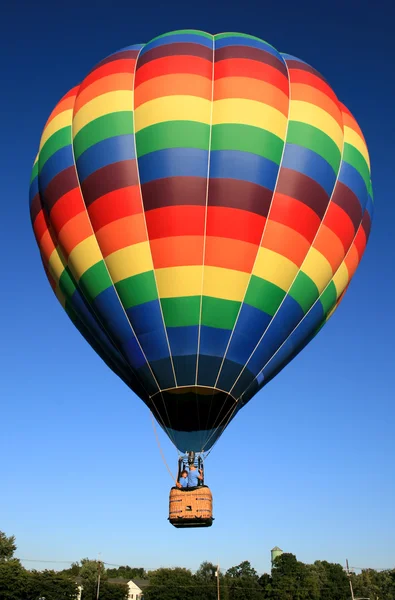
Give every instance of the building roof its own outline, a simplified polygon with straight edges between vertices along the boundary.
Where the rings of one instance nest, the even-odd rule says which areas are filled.
[[[277,546],[275,547],[270,551],[273,551],[271,552],[276,551],[284,552]]]
[[[139,587],[141,589],[147,588],[149,584],[149,580],[145,579],[132,579],[133,583]]]

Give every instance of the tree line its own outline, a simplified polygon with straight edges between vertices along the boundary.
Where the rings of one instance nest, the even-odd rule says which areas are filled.
[[[96,600],[98,581],[100,573],[100,600],[128,600],[127,580],[142,579],[148,582],[144,590],[144,600],[217,600],[219,594],[221,600],[351,600],[350,579],[352,584],[355,598],[369,598],[373,600],[395,600],[395,569],[383,571],[367,569],[358,574],[352,573],[348,575],[340,564],[318,561],[313,564],[302,564],[292,553],[284,553],[275,559],[270,574],[259,575],[248,560],[219,574],[215,565],[206,561],[202,563],[196,573],[181,567],[159,569],[147,572],[142,568],[126,566],[106,569],[104,564],[98,561],[86,559],[73,563],[70,568],[59,571],[47,570],[41,571],[25,569],[14,555],[16,548],[15,538],[0,532],[0,600],[78,600],[80,585],[83,589],[81,600]]]

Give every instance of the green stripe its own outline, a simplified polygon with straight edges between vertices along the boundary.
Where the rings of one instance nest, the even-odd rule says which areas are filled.
[[[315,301],[319,296],[318,288],[312,280],[303,272],[300,270],[289,292],[289,294],[301,307],[305,314],[306,314],[311,307]]]
[[[38,161],[37,159],[32,168],[30,180],[30,185],[34,179],[38,176]]]
[[[200,296],[192,296],[188,297],[168,298],[161,298],[161,304],[166,327],[177,327],[197,325],[199,324],[200,307]]]
[[[68,266],[62,273],[59,280],[59,287],[62,292],[66,298],[71,298],[76,289],[76,287],[72,277],[69,271]]]
[[[344,148],[343,160],[355,168],[359,173],[363,179],[365,184],[368,191],[370,187],[370,173],[369,168],[364,158],[360,152],[352,145],[345,143]]]
[[[112,286],[112,283],[103,260],[101,260],[86,271],[81,277],[78,283],[79,287],[86,298],[90,302],[94,301],[99,294],[106,289]]]
[[[259,155],[279,164],[281,159],[284,144],[283,140],[275,135],[263,129],[253,126],[238,124],[222,124],[213,126],[212,131],[211,150],[238,150],[253,153]]]
[[[138,157],[159,150],[170,148],[196,148],[206,150],[209,148],[209,142],[210,126],[206,124],[192,121],[169,121],[149,126],[136,133],[136,147]]]
[[[215,35],[215,40],[231,37],[235,36],[243,38],[255,40],[263,43],[272,48],[278,52],[276,48],[261,38],[252,35],[240,33],[241,32],[225,32],[227,33],[223,33]]]
[[[211,327],[232,330],[235,323],[240,307],[240,302],[215,298],[207,296],[203,296],[202,309],[202,325]]]
[[[286,142],[301,146],[311,150],[317,153],[329,163],[337,176],[341,160],[341,153],[338,147],[330,137],[322,131],[311,125],[295,121],[290,121],[289,123]]]
[[[55,132],[45,143],[40,152],[39,157],[39,171],[40,173],[45,164],[48,159],[52,156],[59,150],[70,145],[71,143],[71,127],[67,126]]]
[[[272,316],[274,315],[285,296],[285,291],[272,283],[254,275],[252,275],[247,291],[245,299],[245,303],[250,305]]]
[[[325,289],[320,298],[320,301],[323,309],[324,315],[327,315],[336,303],[337,299],[337,294],[335,285],[332,280],[326,289]]]
[[[205,32],[199,30],[187,29],[185,30],[177,30],[162,34],[152,39],[149,43],[169,36],[180,34],[192,34],[199,35],[208,39],[212,40],[214,36]]]
[[[133,113],[131,109],[130,111],[120,111],[104,115],[93,120],[83,127],[76,135],[73,142],[74,146],[75,157],[77,160],[86,149],[103,140],[121,135],[133,134]]]
[[[117,282],[115,285],[116,290],[125,309],[127,309],[156,299],[158,298],[154,275],[153,271],[148,271],[125,279]]]

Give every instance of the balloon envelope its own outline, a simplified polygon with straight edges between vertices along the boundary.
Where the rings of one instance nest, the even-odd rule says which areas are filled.
[[[106,58],[58,103],[44,129],[30,187],[32,223],[48,279],[71,320],[101,357],[147,405],[179,450],[208,450],[240,408],[308,343],[335,310],[361,259],[369,234],[372,215],[372,196],[368,150],[358,124],[320,74],[302,60],[279,52],[261,39],[238,33],[212,35],[197,31],[177,31],[159,37],[144,45],[130,46]]]

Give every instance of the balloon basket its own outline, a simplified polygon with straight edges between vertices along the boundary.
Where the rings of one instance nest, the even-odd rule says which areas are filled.
[[[195,488],[189,488],[180,489],[176,487],[171,488],[169,500],[169,520],[172,525],[177,528],[210,527],[213,522],[212,510],[213,504],[211,491],[208,486],[203,485]]]

